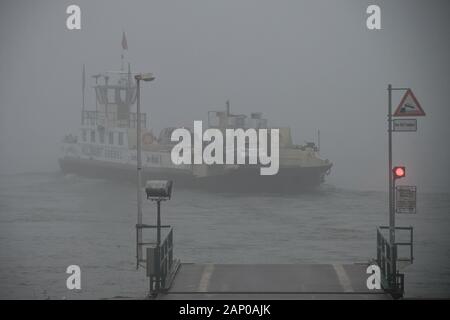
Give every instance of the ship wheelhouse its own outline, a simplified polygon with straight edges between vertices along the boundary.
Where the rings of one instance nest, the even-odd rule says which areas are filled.
[[[126,73],[120,72],[115,73],[109,72],[104,74],[95,75],[96,83],[94,87],[96,95],[96,107],[95,111],[83,110],[82,121],[82,125],[104,127],[105,129],[112,128],[136,128],[137,124],[137,114],[131,111],[131,107],[136,103],[136,83],[130,72]],[[146,115],[141,112],[141,126],[146,129]],[[102,83],[99,85],[99,78]]]
[[[117,72],[108,72],[103,74],[95,75],[95,82],[94,89],[96,97],[95,106],[95,110],[82,110],[81,132],[78,141],[80,145],[82,156],[92,159],[99,158],[105,158],[105,160],[120,161],[129,161],[130,157],[128,151],[136,148],[136,140],[137,114],[131,110],[136,101],[136,85],[135,80],[131,73]],[[141,112],[141,127],[145,130],[147,126],[146,114]]]

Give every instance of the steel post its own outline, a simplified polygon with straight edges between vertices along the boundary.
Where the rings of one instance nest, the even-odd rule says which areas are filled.
[[[140,100],[140,81],[141,80],[137,79],[137,90],[136,94],[137,100],[137,115],[136,119],[137,123],[136,127],[137,129],[137,210],[137,223],[139,227],[136,229],[137,235],[137,239],[138,243],[137,248],[137,269],[141,260],[142,260],[143,252],[141,243],[143,242],[141,224],[142,226],[142,192],[141,188],[142,184],[141,179],[142,164],[141,161],[141,133]]]

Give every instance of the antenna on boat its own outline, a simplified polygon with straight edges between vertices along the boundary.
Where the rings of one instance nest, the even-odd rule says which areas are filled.
[[[231,115],[230,114],[230,101],[229,98],[226,102],[226,106],[227,116]]]
[[[317,152],[320,152],[320,129],[318,129],[317,134],[318,141]]]
[[[121,63],[121,72],[125,71],[124,70],[124,58],[125,50],[128,50],[128,48],[126,36],[125,31],[123,31],[121,46],[122,45]]]
[[[82,111],[81,120],[83,125],[84,120],[85,102],[85,81],[86,83],[85,74],[85,64],[83,64],[82,75]]]
[[[101,74],[97,74],[92,76],[95,80],[96,92],[97,95],[98,78],[101,77]],[[96,114],[98,111],[98,100],[97,96],[95,100],[96,102]]]
[[[128,79],[127,79],[128,81],[127,83],[128,89],[131,87],[132,76],[131,71],[131,65],[132,64],[128,63],[128,75],[127,73]]]

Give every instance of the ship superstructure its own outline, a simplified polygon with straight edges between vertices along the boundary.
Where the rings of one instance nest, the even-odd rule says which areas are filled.
[[[174,164],[171,159],[171,151],[175,143],[171,141],[171,133],[177,128],[164,128],[156,137],[148,126],[146,113],[141,113],[141,122],[142,160],[144,180],[151,179],[172,179],[177,186],[203,187],[208,189],[258,191],[272,191],[289,192],[317,187],[322,182],[332,166],[332,162],[318,158],[318,151],[314,143],[303,145],[293,145],[290,128],[279,128],[280,144],[279,172],[272,176],[260,176],[258,165],[240,165]],[[96,99],[95,109],[86,110],[83,103],[81,123],[78,135],[68,135],[63,139],[62,154],[59,163],[63,172],[75,173],[87,176],[126,179],[136,178],[137,113],[133,111],[136,103],[136,83],[129,67],[127,72],[108,72],[92,76],[96,81],[93,87]],[[230,104],[227,100],[225,111],[208,111],[208,126],[223,131],[228,128],[257,129],[269,128],[267,119],[259,112],[252,113],[250,117],[240,114],[231,114]]]

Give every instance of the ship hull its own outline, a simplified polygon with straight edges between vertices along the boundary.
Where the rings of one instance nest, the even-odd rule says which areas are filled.
[[[235,192],[246,192],[293,193],[315,189],[324,181],[324,177],[331,167],[331,164],[325,166],[311,167],[299,167],[285,168],[281,167],[278,174],[269,176],[261,176],[259,168],[253,167],[244,167],[231,171],[226,174],[202,177],[197,177],[183,170],[154,168],[145,167],[142,172],[142,180],[144,184],[146,180],[155,179],[173,180],[176,187],[187,188],[202,189],[208,191]],[[110,162],[77,158],[64,157],[59,159],[59,164],[63,173],[71,173],[88,177],[110,179],[133,182],[136,181],[136,167],[129,164],[121,164]]]

